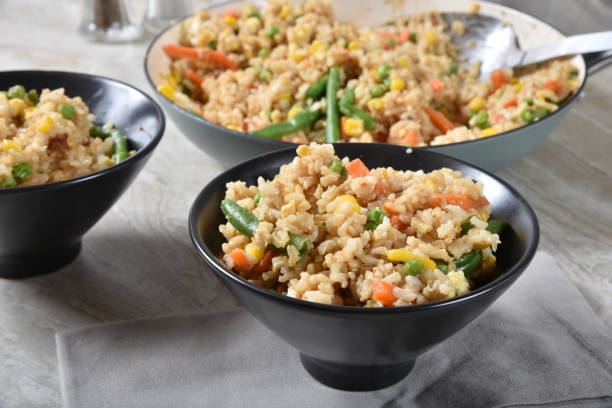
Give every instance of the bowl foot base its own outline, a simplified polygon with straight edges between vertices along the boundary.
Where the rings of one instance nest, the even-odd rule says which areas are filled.
[[[396,383],[401,380],[410,372],[414,365],[414,361],[410,361],[398,364],[382,366],[360,366],[340,364],[321,360],[300,354],[300,358],[303,366],[312,377],[321,383],[332,388],[348,391],[372,391],[388,387]]]
[[[12,256],[0,256],[0,278],[7,278],[12,279],[32,277],[50,273],[72,262],[78,255],[81,249],[81,240],[69,245],[46,252],[42,252]]]

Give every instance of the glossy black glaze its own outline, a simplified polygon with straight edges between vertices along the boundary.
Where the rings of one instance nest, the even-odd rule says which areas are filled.
[[[148,96],[134,87],[115,80],[80,73],[52,71],[10,71],[0,73],[0,90],[19,83],[28,89],[37,89],[40,93],[43,88],[65,88],[67,95],[71,97],[80,96],[95,115],[97,125],[111,122],[128,137],[130,149],[137,150],[134,155],[117,165],[89,175],[62,182],[36,186],[0,190],[0,277],[18,278],[48,273],[72,261],[80,251],[82,237],[104,214],[117,200],[134,179],[146,163],[155,147],[159,142],[165,128],[165,119],[160,107]]]
[[[216,257],[223,239],[218,230],[218,225],[225,221],[219,207],[228,181],[243,180],[248,184],[255,184],[258,175],[270,179],[277,173],[280,166],[292,160],[295,155],[294,148],[266,154],[228,170],[210,182],[201,192],[193,205],[189,219],[191,237],[198,253],[235,297],[260,321],[301,352],[304,366],[313,377],[329,386],[346,390],[369,390],[382,388],[397,382],[409,372],[417,356],[452,335],[472,321],[514,282],[530,262],[537,247],[539,235],[538,222],[532,209],[514,189],[498,178],[464,162],[429,151],[415,150],[410,154],[388,145],[376,144],[339,144],[334,146],[339,156],[360,157],[369,168],[390,166],[396,169],[424,170],[429,171],[443,167],[456,169],[485,185],[485,194],[493,206],[492,217],[507,220],[512,228],[506,229],[502,237],[503,244],[498,250],[498,268],[503,274],[493,282],[462,296],[453,299],[421,305],[393,308],[361,308],[324,305],[293,299],[253,285],[227,270]]]

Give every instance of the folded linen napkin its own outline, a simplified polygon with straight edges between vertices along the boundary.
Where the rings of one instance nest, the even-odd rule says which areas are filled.
[[[539,253],[523,276],[487,311],[465,329],[420,357],[411,373],[396,385],[376,392],[354,393],[330,389],[314,381],[300,365],[299,354],[241,308],[219,313],[164,317],[99,325],[59,333],[56,337],[64,408],[89,407],[123,408],[247,407],[454,407],[612,407],[612,332],[593,312],[585,300],[548,254]]]

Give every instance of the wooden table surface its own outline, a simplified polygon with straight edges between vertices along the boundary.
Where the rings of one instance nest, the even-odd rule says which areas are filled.
[[[196,194],[221,168],[180,134],[172,122],[168,122],[164,137],[144,171],[113,208],[85,235],[82,253],[74,263],[51,275],[25,280],[0,280],[0,408],[25,407],[60,407],[60,396],[54,332],[96,323],[176,313],[220,310],[237,304],[194,253],[187,231],[187,213]],[[575,104],[556,131],[528,156],[497,174],[517,188],[536,210],[541,226],[540,249],[553,254],[599,316],[612,328],[612,67],[589,78],[583,99]],[[151,93],[142,68],[142,60],[148,40],[130,44],[116,45],[87,43],[77,32],[81,5],[77,0],[47,1],[42,0],[0,1],[1,30],[0,41],[0,70],[21,69],[51,69],[87,72],[119,79]],[[568,34],[612,29],[612,2],[604,0],[587,2],[507,0],[505,4],[524,10],[550,22]],[[144,0],[133,4],[142,15]]]

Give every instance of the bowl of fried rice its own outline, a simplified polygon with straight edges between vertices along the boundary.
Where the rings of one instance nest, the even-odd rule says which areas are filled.
[[[299,351],[304,367],[315,379],[332,387],[347,390],[372,390],[389,386],[405,377],[420,354],[448,338],[476,318],[519,277],[531,260],[538,245],[539,225],[532,209],[515,190],[500,179],[470,164],[423,149],[403,149],[383,144],[348,143],[319,145],[314,143],[261,155],[221,174],[200,191],[189,216],[190,235],[198,254],[228,289],[251,314]]]
[[[131,86],[112,79],[72,72],[48,71],[6,71],[0,73],[0,210],[4,215],[0,221],[0,277],[17,278],[38,275],[56,270],[71,262],[80,253],[82,236],[99,220],[129,186],[146,163],[162,136],[165,126],[165,119],[160,107],[148,96]]]
[[[145,72],[158,100],[182,132],[198,147],[220,163],[229,166],[263,153],[296,144],[349,142],[378,143],[429,149],[465,160],[494,172],[519,159],[538,145],[557,125],[584,85],[587,70],[582,56],[554,59],[527,69],[494,69],[486,80],[479,79],[481,61],[465,61],[450,36],[459,33],[467,27],[443,19],[442,12],[472,12],[495,17],[514,27],[522,49],[545,45],[563,36],[559,31],[547,24],[521,12],[496,4],[468,1],[424,1],[373,3],[366,1],[305,1],[272,0],[259,7],[245,1],[222,3],[182,19],[159,34],[149,47],[145,59]]]

